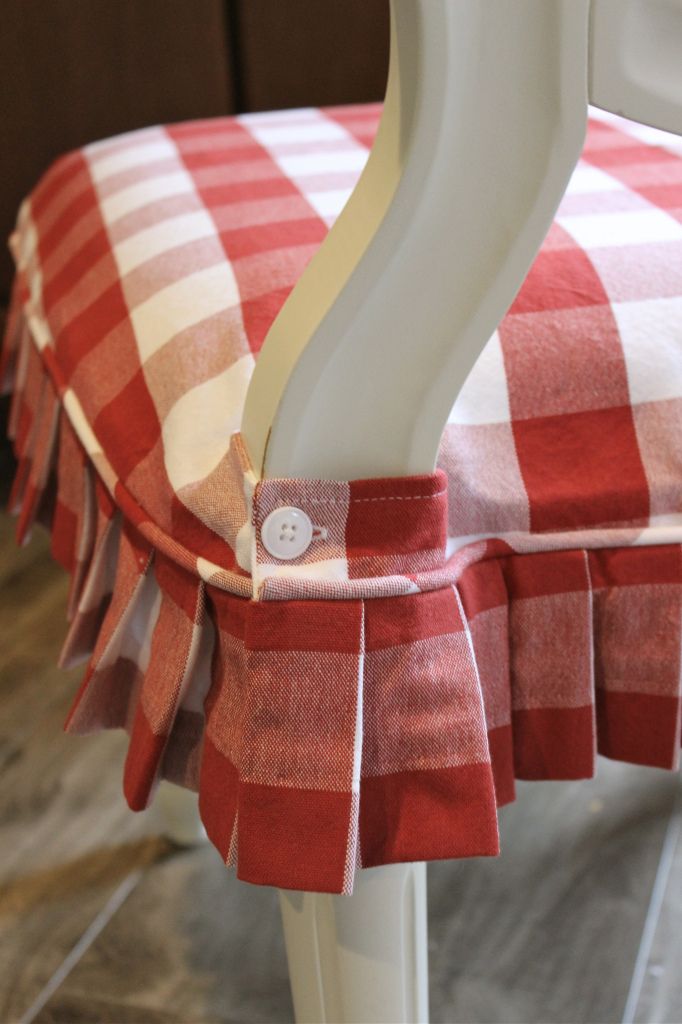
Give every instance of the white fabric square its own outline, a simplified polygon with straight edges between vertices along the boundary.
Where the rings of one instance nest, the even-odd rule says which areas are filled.
[[[118,268],[122,276],[156,256],[192,241],[212,236],[216,234],[214,221],[205,210],[198,210],[167,219],[135,233],[117,244],[113,248]]]
[[[142,363],[179,332],[239,303],[239,293],[232,267],[227,262],[200,270],[169,285],[154,293],[150,298],[131,310],[130,315]]]
[[[164,134],[162,134],[143,145],[126,147],[107,155],[92,159],[90,163],[90,169],[93,180],[98,184],[110,176],[125,170],[162,160],[173,158],[177,158],[177,150],[170,138]]]
[[[625,356],[631,402],[635,404],[682,397],[682,297],[635,302],[614,303],[612,307],[617,323]]]
[[[302,107],[291,110],[283,110],[254,112],[237,116],[235,120],[249,129],[256,128],[272,123],[277,124],[294,124],[302,122],[318,121],[322,118],[319,109],[310,107]]]
[[[164,461],[169,480],[176,491],[208,476],[228,451],[232,433],[239,428],[246,395],[254,364],[253,354],[248,353],[220,373],[189,390],[173,405],[162,424],[164,447]]]
[[[194,184],[189,174],[184,170],[179,170],[147,179],[117,191],[101,200],[101,208],[104,220],[110,224],[117,219],[142,207],[158,200],[195,191]]]
[[[624,186],[616,179],[603,171],[581,160],[576,167],[569,181],[565,194],[569,195],[576,194],[585,194],[608,191],[624,190]]]
[[[509,422],[511,418],[508,391],[502,350],[499,335],[496,331],[486,345],[478,358],[464,384],[449,416],[448,422],[464,425],[478,425]]]
[[[358,145],[342,149],[319,152],[277,156],[277,160],[284,173],[293,178],[305,175],[351,171],[360,171],[364,166],[368,157],[367,150]]]
[[[682,225],[661,210],[652,207],[644,210],[601,214],[589,214],[577,216],[558,216],[558,222],[575,240],[584,249],[648,243],[682,239]]]
[[[347,139],[347,134],[338,124],[327,118],[318,118],[300,122],[267,124],[263,125],[253,124],[247,126],[252,134],[262,145],[273,148],[281,144],[300,143],[313,143],[343,139]]]
[[[329,224],[333,222],[340,213],[348,200],[353,190],[352,188],[346,188],[306,193],[306,198],[318,214],[321,217]]]

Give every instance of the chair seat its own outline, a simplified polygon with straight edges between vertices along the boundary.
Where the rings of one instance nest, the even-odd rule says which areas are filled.
[[[269,326],[342,208],[363,168],[381,114],[379,105],[249,115],[147,129],[94,144],[58,160],[23,205],[12,244],[19,269],[5,365],[17,393],[12,424],[20,465],[14,496],[23,536],[37,517],[52,525],[55,553],[74,575],[65,662],[95,650],[69,722],[74,732],[123,725],[132,733],[125,788],[131,806],[143,807],[161,775],[199,789],[209,835],[244,878],[294,888],[349,890],[355,865],[496,852],[495,806],[513,797],[513,778],[576,778],[593,773],[595,750],[623,759],[672,767],[678,759],[682,491],[682,146],[671,136],[595,112],[578,166],[540,253],[507,315],[481,355],[451,412],[434,476],[395,481],[257,483],[238,435],[248,381]],[[275,507],[343,508],[339,537],[330,525],[315,555],[277,565],[250,528]],[[288,702],[267,711],[281,675],[300,678],[305,714]],[[316,833],[317,857],[301,857],[312,815],[329,826]],[[313,771],[322,734],[335,753],[322,776]],[[362,767],[353,752],[364,715]],[[272,776],[272,750],[286,751]]]

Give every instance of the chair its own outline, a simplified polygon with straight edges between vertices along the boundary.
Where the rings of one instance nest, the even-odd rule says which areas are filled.
[[[682,39],[682,7],[610,0],[392,0],[391,65],[384,114],[370,159],[336,225],[302,275],[268,333],[247,390],[241,427],[244,448],[233,453],[251,467],[244,474],[246,507],[253,499],[259,528],[267,517],[301,503],[299,484],[319,480],[332,483],[304,493],[313,506],[342,500],[343,481],[370,481],[354,501],[383,502],[375,480],[407,478],[393,532],[427,530],[414,500],[442,494],[442,478],[432,472],[453,403],[487,341],[503,319],[550,226],[582,148],[587,117],[587,83],[592,102],[681,133],[679,40]],[[95,488],[61,480],[62,491],[81,488],[89,497],[58,492],[55,508],[47,486],[54,466],[58,409],[22,346],[14,374],[21,398],[13,416],[22,461],[16,495],[24,528],[37,516],[51,520],[59,551],[77,579],[69,658],[84,652],[97,634],[90,624],[106,603],[108,625],[96,643],[97,686],[113,710],[104,724],[88,704],[87,679],[75,720],[77,728],[126,723],[136,742],[137,757],[126,768],[129,800],[138,807],[147,802],[145,766],[162,757],[167,734],[130,719],[127,700],[139,684],[132,676],[123,711],[109,669],[124,660],[154,672],[154,644],[131,640],[133,603],[139,618],[166,614],[173,629],[186,631],[176,695],[181,696],[208,655],[200,597],[190,605],[182,586],[187,567],[173,564],[174,551],[130,502],[119,473],[111,472],[105,437],[111,428],[104,411],[91,424],[73,401],[76,384],[54,365],[51,338],[41,331],[39,278],[46,245],[46,232],[37,241],[28,210],[16,246],[29,327],[87,456],[73,452],[91,483],[95,474],[108,485]],[[297,1021],[425,1021],[428,1018],[424,863],[390,864],[358,872],[353,896],[282,891],[281,901]],[[252,563],[240,561],[240,548],[256,543],[241,510],[225,516],[225,533],[240,565],[265,566],[261,582],[284,601],[272,602],[244,630],[291,630],[297,635],[301,619],[286,616],[286,602],[307,593],[306,615],[317,615],[300,577],[273,570],[285,544],[298,544],[291,523],[305,531],[310,521],[269,520],[277,527],[263,542],[272,556]],[[111,603],[91,559],[105,566],[118,538],[116,505],[145,539],[131,534],[121,556]],[[159,613],[157,592],[148,584],[149,541],[168,557]],[[90,502],[87,528],[80,528],[79,547],[96,551],[80,558],[65,513],[78,502]],[[366,575],[417,579],[435,567],[402,561]],[[355,594],[335,575],[332,538],[321,579],[343,599]],[[359,798],[361,742],[357,725],[353,740],[349,806]],[[223,838],[228,858],[248,842],[246,804],[238,835],[232,823]],[[660,520],[655,541],[677,544],[682,536],[676,519]],[[276,135],[276,120],[243,119],[257,138]],[[89,358],[87,330],[81,337],[70,320],[67,343]],[[234,375],[234,393],[243,393],[252,368],[246,355]],[[204,582],[218,586],[217,555],[198,568]],[[202,414],[200,401],[186,409],[174,429],[185,430]],[[225,826],[206,805],[201,810],[213,839]],[[649,512],[629,516],[630,540],[649,523]],[[494,852],[494,836],[478,835],[470,853]],[[150,160],[166,155],[159,139],[142,138]],[[611,755],[645,760],[658,754],[614,747]],[[95,168],[124,149],[91,150]],[[319,539],[334,534],[333,518],[311,526]],[[137,311],[138,324],[153,311],[165,339],[160,306]],[[193,483],[179,457],[176,490]],[[19,313],[9,326],[18,346],[25,328]],[[236,600],[213,623],[237,616]],[[561,561],[560,572],[577,572],[575,559]],[[117,289],[119,272],[108,268],[110,288]],[[110,374],[118,373],[115,357],[104,360]],[[134,380],[127,401],[141,400]],[[273,625],[272,603],[284,617]],[[173,504],[174,523],[185,513]],[[608,530],[609,514],[595,521]],[[587,774],[585,764],[565,771]],[[229,285],[218,273],[217,291]]]

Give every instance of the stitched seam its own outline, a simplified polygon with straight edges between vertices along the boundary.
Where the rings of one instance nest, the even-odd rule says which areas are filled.
[[[384,496],[364,498],[339,499],[327,498],[309,498],[305,496],[301,496],[301,502],[308,504],[342,504],[362,502],[369,502],[390,501],[427,500],[439,497],[447,493],[445,490],[431,494],[424,495],[388,496]]]

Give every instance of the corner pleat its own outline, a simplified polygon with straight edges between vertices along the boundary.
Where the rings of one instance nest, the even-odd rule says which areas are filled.
[[[515,763],[512,721],[512,695],[510,669],[510,605],[507,587],[501,564],[498,558],[471,564],[459,579],[458,586],[466,619],[469,629],[484,707],[488,741],[497,805],[501,806],[515,800]]]
[[[364,671],[364,727],[360,805],[361,863],[367,867],[397,861],[492,855],[499,851],[494,783],[480,681],[471,638],[459,592],[451,587],[435,591],[366,602],[366,647]]]
[[[682,620],[682,548],[678,545],[659,547],[604,550],[588,553],[594,590],[596,710],[599,752],[607,757],[634,763],[678,770],[680,762],[681,679],[680,666],[680,624]]]
[[[537,780],[581,779],[595,774],[597,753],[631,763],[677,769],[680,757],[682,698],[679,666],[682,611],[682,550],[678,544],[652,547],[564,551],[507,556],[468,567],[459,583],[471,632],[485,706],[498,806],[514,798],[514,778]]]
[[[154,582],[160,601],[157,616],[150,622],[151,633],[147,640],[149,654],[137,695],[131,729],[131,737],[124,773],[124,791],[131,809],[141,809],[146,806],[158,780],[166,746],[191,685],[195,687],[197,682],[195,674],[200,656],[205,614],[204,585],[168,560],[157,556],[154,566]],[[177,764],[178,752],[176,748],[174,772],[184,774]]]
[[[93,653],[82,684],[69,713],[65,728],[73,733],[87,733],[107,728],[126,727],[130,724],[135,700],[148,659],[149,638],[158,612],[158,590],[149,571],[153,552],[132,527],[125,524],[120,530],[115,577],[110,601],[99,628]]]
[[[509,652],[514,768],[517,779],[536,780],[589,778],[594,774],[596,750],[594,693],[592,599],[585,552],[578,550],[514,556],[507,559],[504,568],[509,593]]]
[[[77,664],[93,652],[114,591],[118,564],[122,521],[103,486],[86,471],[83,486],[83,503],[79,520],[81,528],[76,530],[75,537],[83,540],[83,558],[78,546],[74,546],[74,559],[71,590],[69,596],[70,626],[60,656],[60,665],[67,668]]]
[[[227,862],[235,861],[238,877],[251,882],[332,892],[344,892],[352,882],[358,831],[359,736],[363,655],[363,602],[249,602],[208,587],[216,637],[213,679],[206,703],[206,722],[200,778],[200,811],[208,834]]]

